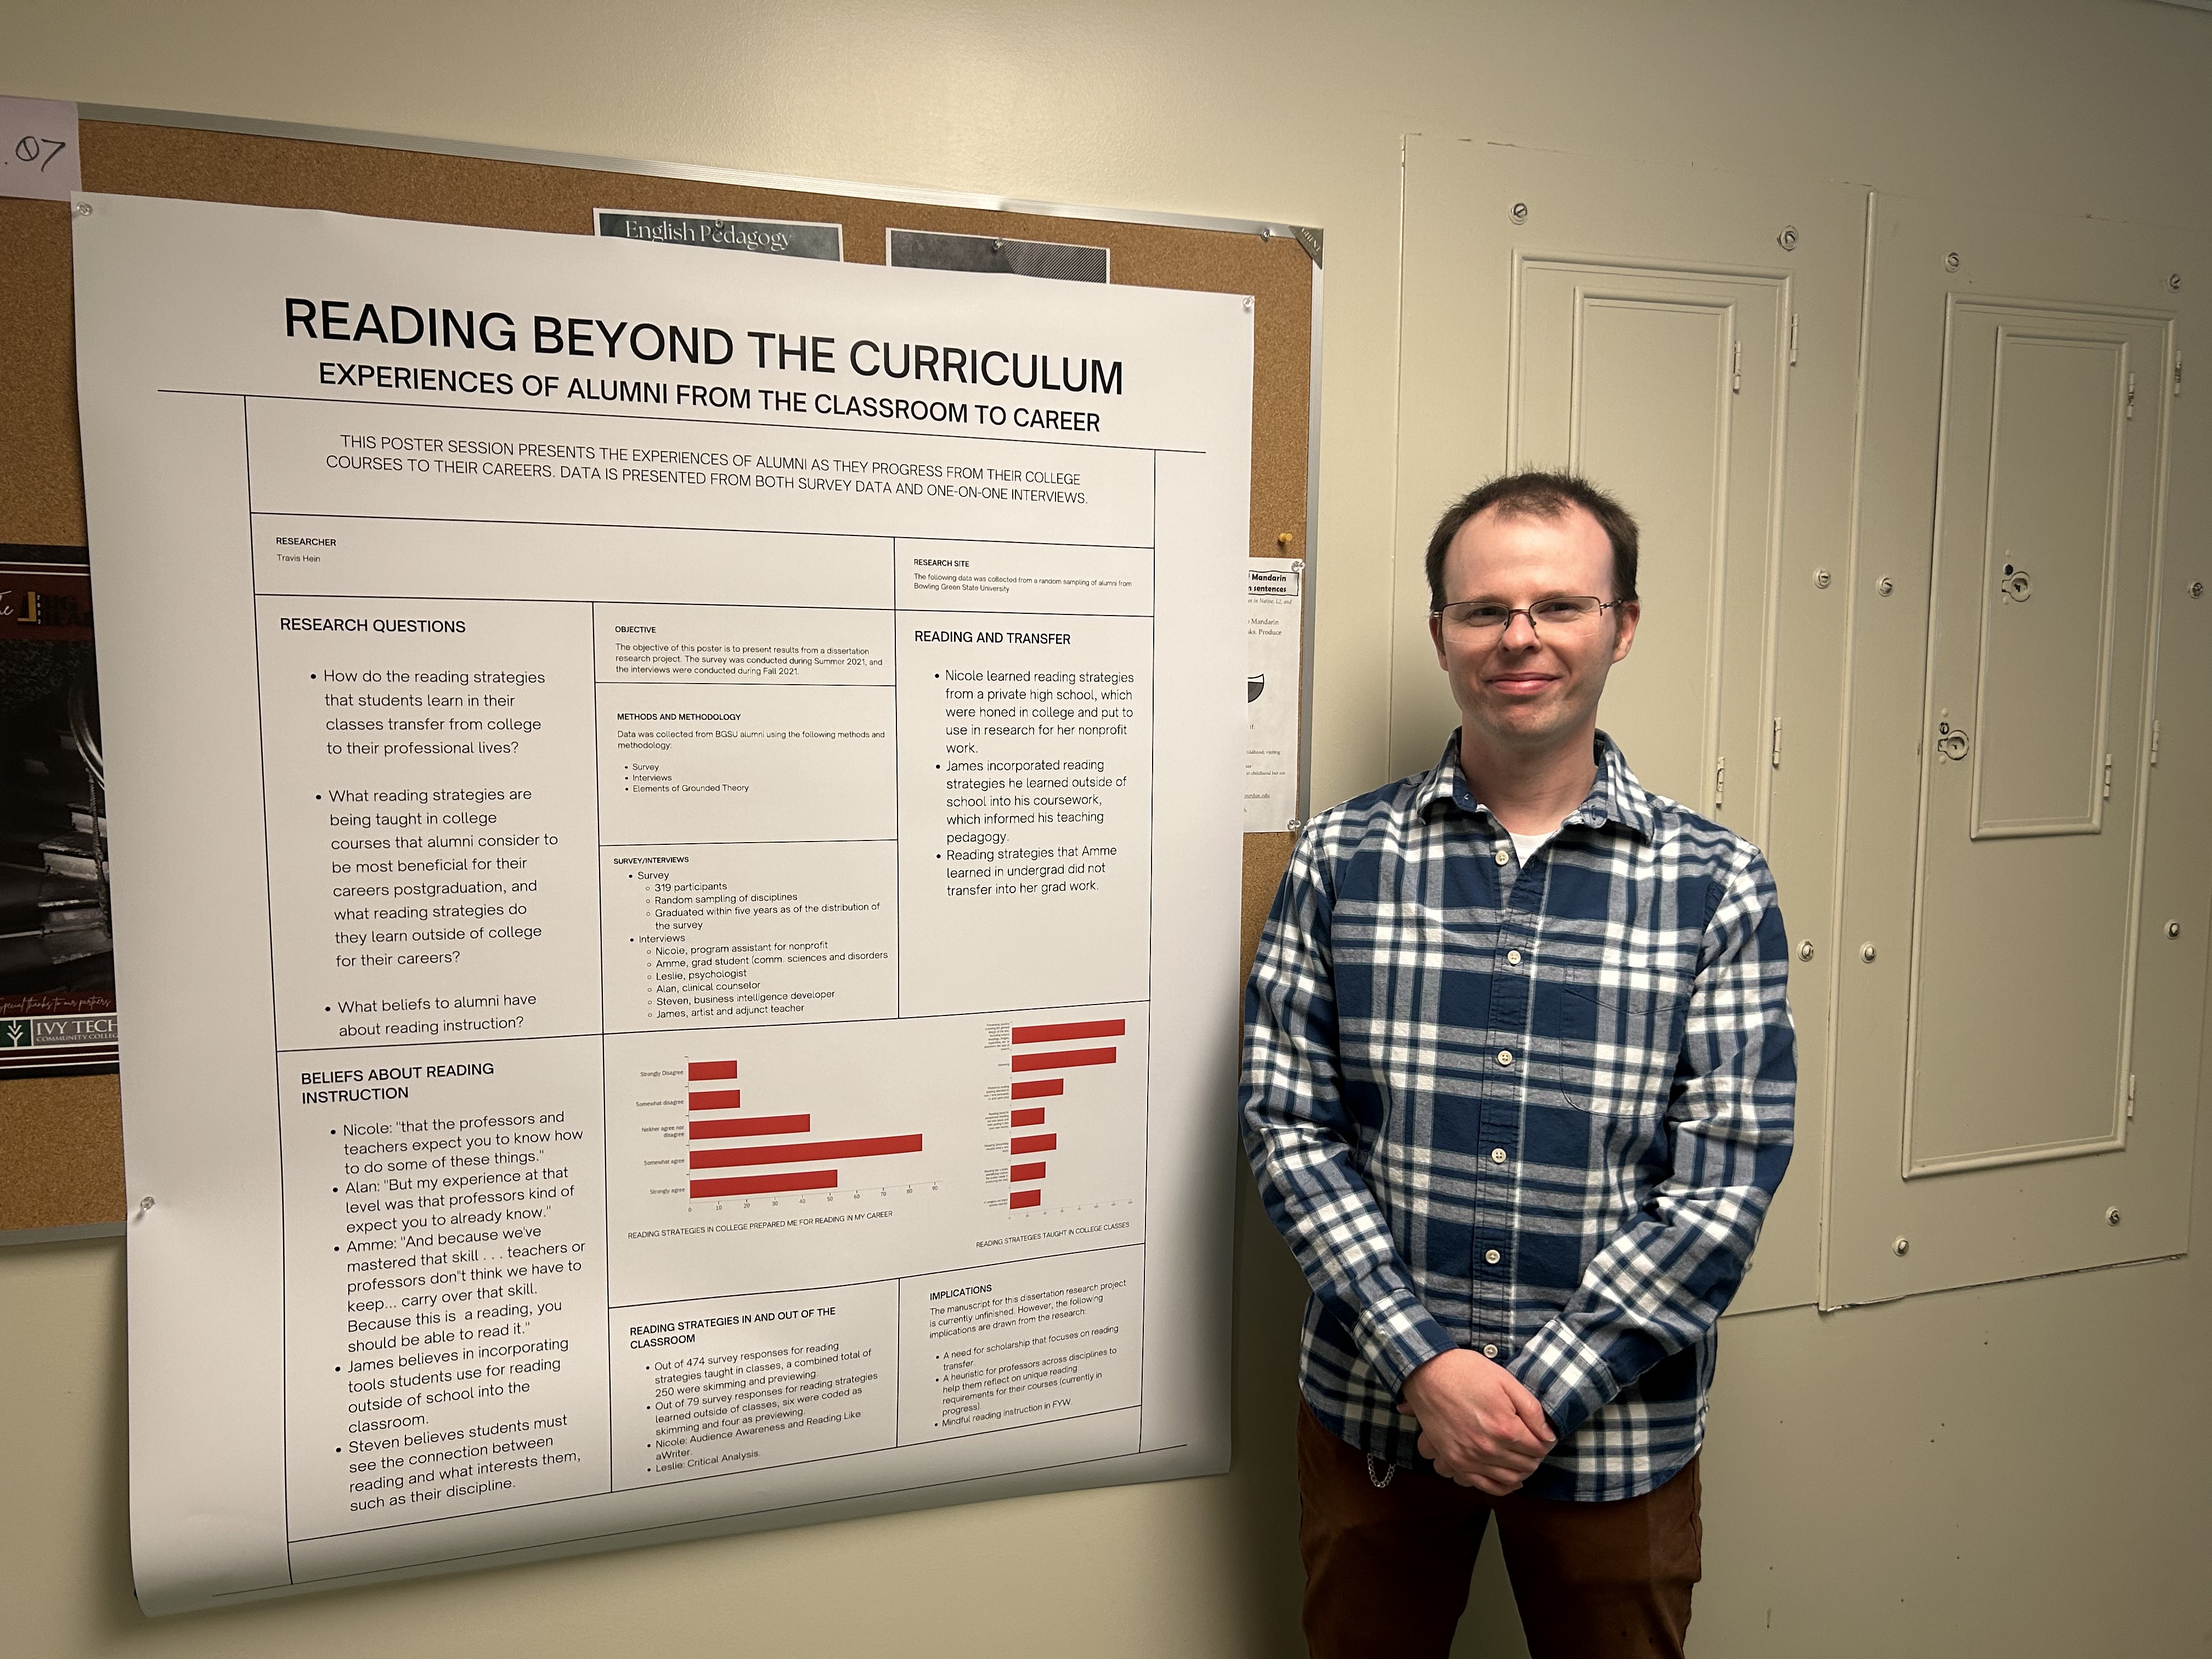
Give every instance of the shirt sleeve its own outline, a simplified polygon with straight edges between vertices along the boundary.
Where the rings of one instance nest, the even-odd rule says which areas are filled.
[[[1300,842],[1279,890],[1258,949],[1246,996],[1241,1109],[1244,1146],[1266,1210],[1290,1245],[1316,1297],[1348,1332],[1395,1395],[1414,1370],[1455,1345],[1420,1300],[1379,1205],[1354,1164],[1357,1128],[1342,1102],[1337,1055],[1338,1023],[1329,939],[1333,902],[1314,828]]]
[[[1741,865],[1716,888],[1667,1112],[1672,1166],[1632,1224],[1593,1257],[1571,1299],[1511,1359],[1509,1367],[1543,1406],[1562,1441],[1650,1367],[1709,1333],[1738,1288],[1790,1153],[1796,1076],[1793,1026],[1787,1002],[1787,940],[1771,874],[1757,851],[1746,847]]]

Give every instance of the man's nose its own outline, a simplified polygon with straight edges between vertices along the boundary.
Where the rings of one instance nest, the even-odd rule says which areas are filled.
[[[1538,637],[1528,616],[1525,611],[1516,610],[1510,614],[1500,637],[1500,645],[1507,649],[1522,650],[1532,648],[1539,643]]]

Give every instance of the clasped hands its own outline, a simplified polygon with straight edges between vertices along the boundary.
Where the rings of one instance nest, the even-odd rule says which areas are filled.
[[[1407,1378],[1402,1392],[1404,1409],[1419,1423],[1418,1449],[1445,1478],[1500,1498],[1519,1488],[1557,1443],[1540,1403],[1510,1371],[1470,1350],[1455,1349],[1425,1362]]]

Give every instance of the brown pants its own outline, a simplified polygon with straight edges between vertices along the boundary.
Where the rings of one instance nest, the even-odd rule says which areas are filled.
[[[1491,1515],[1494,1512],[1531,1659],[1680,1659],[1700,1567],[1700,1491],[1698,1461],[1646,1496],[1617,1502],[1576,1503],[1511,1494],[1499,1499],[1443,1478],[1426,1463],[1400,1469],[1381,1490],[1370,1482],[1366,1456],[1323,1428],[1302,1404],[1297,1431],[1301,1554],[1307,1577],[1302,1620],[1313,1659],[1445,1659],[1467,1600],[1473,1568]]]

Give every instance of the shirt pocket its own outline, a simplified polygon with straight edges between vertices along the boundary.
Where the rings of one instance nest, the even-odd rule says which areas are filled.
[[[1691,987],[1689,976],[1668,967],[1650,969],[1607,964],[1576,968],[1538,979],[1534,1006],[1532,1063],[1540,1067],[1555,1102],[1580,1112],[1653,1124],[1663,1116],[1670,1098]]]

